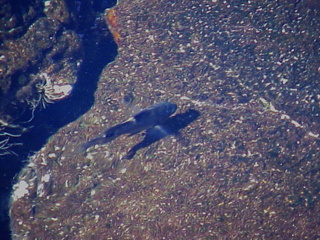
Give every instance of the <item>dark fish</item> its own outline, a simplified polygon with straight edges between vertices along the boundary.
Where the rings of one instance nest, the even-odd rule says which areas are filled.
[[[174,135],[179,138],[180,133],[179,131],[187,126],[192,122],[196,120],[200,115],[200,112],[197,111],[193,109],[188,109],[185,113],[177,114],[174,116],[166,120],[166,121],[159,125],[157,125],[152,128],[146,130],[146,133],[144,139],[140,142],[131,148],[125,157],[125,159],[129,159],[133,158],[137,151],[140,149],[147,147],[163,138],[170,135]]]
[[[77,154],[85,150],[94,145],[99,144],[104,144],[110,142],[116,138],[124,134],[128,134],[131,136],[140,132],[154,127],[161,124],[167,120],[177,109],[177,105],[169,102],[161,102],[151,106],[141,111],[126,121],[120,124],[114,126],[110,128],[105,131],[105,137],[96,138],[80,146],[80,148],[73,153]]]

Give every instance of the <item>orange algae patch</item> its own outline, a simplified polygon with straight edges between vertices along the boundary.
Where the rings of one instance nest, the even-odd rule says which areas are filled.
[[[119,45],[120,45],[121,39],[120,33],[116,30],[117,25],[116,11],[113,9],[107,9],[106,12],[106,19],[108,23],[109,27],[110,30],[114,37],[115,42]]]
[[[113,27],[117,26],[116,17],[115,10],[113,9],[108,9],[107,8],[106,13],[107,20],[110,26]]]

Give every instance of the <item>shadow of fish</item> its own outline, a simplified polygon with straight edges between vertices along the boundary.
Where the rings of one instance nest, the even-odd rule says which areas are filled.
[[[105,131],[105,136],[103,137],[96,138],[81,145],[73,154],[78,154],[84,151],[90,147],[97,144],[104,144],[110,142],[120,136],[128,133],[130,137],[131,136],[140,132],[146,130],[150,129],[165,122],[177,109],[177,105],[169,102],[161,102],[151,106],[141,111],[133,116],[133,117],[122,123],[114,126],[110,128]]]

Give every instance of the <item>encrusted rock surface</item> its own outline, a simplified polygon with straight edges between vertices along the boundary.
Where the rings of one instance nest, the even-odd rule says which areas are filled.
[[[320,163],[319,120],[319,30],[320,25],[319,8],[311,1],[288,1],[281,3],[277,1],[214,1],[182,0],[176,1],[122,0],[115,8],[106,12],[106,18],[119,46],[119,56],[103,70],[98,87],[95,105],[83,117],[63,128],[40,151],[30,158],[30,162],[21,173],[12,197],[11,212],[11,223],[14,239],[297,239],[317,239],[320,233],[319,176]],[[200,112],[200,117],[180,131],[181,135],[167,137],[146,148],[139,150],[131,160],[122,160],[130,148],[142,140],[143,136],[121,137],[110,143],[89,148],[85,154],[73,155],[73,151],[81,144],[98,136],[106,128],[126,119],[126,110],[121,100],[132,93],[136,106],[145,107],[165,99],[178,104],[178,113],[183,113],[192,108]]]
[[[0,157],[12,153],[11,146],[22,141],[20,137],[31,124],[29,123],[39,111],[51,104],[70,96],[73,86],[78,80],[78,72],[86,67],[101,44],[111,39],[111,35],[104,20],[103,11],[104,1],[97,1],[85,0],[81,1],[49,0],[44,1],[32,0],[21,1],[17,0],[8,1],[4,0],[0,4],[0,12],[1,16],[0,23]]]
[[[1,19],[0,46],[0,133],[10,132],[10,128],[18,128],[15,124],[15,120],[20,117],[28,109],[34,110],[39,107],[44,107],[48,104],[66,97],[71,93],[72,87],[77,79],[77,74],[82,58],[82,45],[80,37],[75,32],[75,27],[68,23],[74,21],[74,13],[73,17],[68,13],[74,9],[68,9],[64,0],[55,0],[45,1],[31,0],[22,2],[18,1],[2,1],[0,9],[2,15]],[[0,155],[5,153],[0,146]]]

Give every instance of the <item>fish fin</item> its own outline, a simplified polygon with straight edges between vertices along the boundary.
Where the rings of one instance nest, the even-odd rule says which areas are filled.
[[[162,125],[156,125],[155,127],[151,128],[146,131],[146,135],[152,136],[160,139],[166,137],[164,136],[170,135],[170,131]]]
[[[133,115],[137,115],[138,113],[142,111],[142,109],[134,105],[132,105],[130,110],[131,112],[131,117]]]
[[[73,153],[73,155],[76,155],[82,152],[84,152],[89,148],[97,144],[103,144],[108,142],[108,139],[107,139],[103,137],[99,138],[97,138],[89,141],[79,146]]]
[[[125,96],[123,100],[123,103],[125,106],[127,114],[126,113],[127,117],[129,117],[135,115],[142,111],[142,109],[141,108],[137,106],[132,103],[134,99],[134,96],[131,94],[129,94]]]

